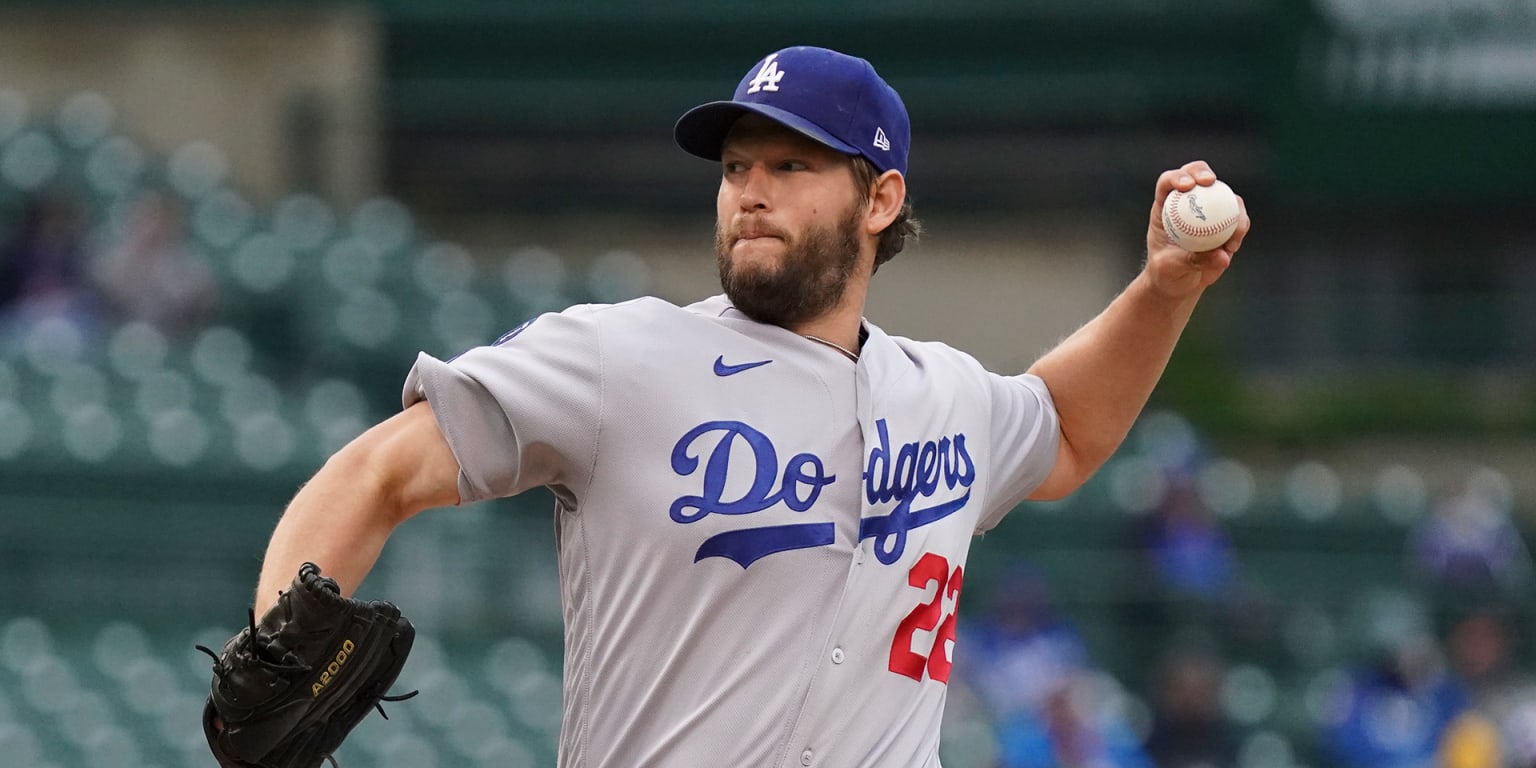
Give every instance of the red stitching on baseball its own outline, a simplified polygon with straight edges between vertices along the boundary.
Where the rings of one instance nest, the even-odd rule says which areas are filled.
[[[1187,237],[1198,237],[1216,234],[1237,219],[1236,214],[1213,224],[1186,229],[1186,223],[1180,213],[1178,202],[1186,193],[1175,191],[1177,199],[1172,200],[1173,204],[1170,214],[1170,219],[1179,233]]]

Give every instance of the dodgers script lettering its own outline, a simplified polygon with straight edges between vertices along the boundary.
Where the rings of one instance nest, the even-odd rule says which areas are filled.
[[[668,513],[676,523],[693,523],[711,514],[744,515],[759,512],[780,503],[797,513],[811,509],[824,487],[837,479],[827,474],[823,459],[809,453],[794,454],[779,471],[778,451],[766,434],[738,421],[709,421],[690,430],[675,444],[671,457],[671,469],[681,477],[695,474],[706,449],[710,455],[704,466],[702,494],[682,496],[673,502]],[[835,531],[832,522],[813,522],[742,529],[718,534],[706,540],[696,553],[695,561],[714,556],[727,557],[745,568],[759,558],[776,552],[832,544]],[[751,456],[752,483],[738,499],[724,499],[732,467],[732,453],[739,440]]]
[[[970,489],[976,478],[975,464],[966,446],[963,432],[937,439],[904,443],[892,451],[887,420],[881,419],[876,422],[878,442],[870,451],[864,476],[866,499],[871,505],[898,502],[889,515],[881,517],[866,517],[860,521],[860,539],[876,538],[874,549],[878,561],[887,565],[897,562],[904,554],[908,530],[931,524],[963,508],[970,498]],[[938,493],[941,486],[948,491],[965,488],[962,495],[914,509],[914,501],[930,499]]]
[[[795,453],[781,464],[779,451],[768,435],[740,421],[708,421],[689,430],[676,443],[670,455],[671,470],[681,477],[701,476],[701,493],[678,496],[668,508],[671,520],[688,525],[714,515],[740,516],[758,513],[781,504],[793,512],[810,512],[826,487],[837,481],[822,458],[810,452]],[[931,524],[965,507],[977,472],[963,433],[892,446],[886,419],[876,421],[877,442],[870,448],[864,478],[865,497],[871,509],[894,504],[887,515],[862,517],[859,527],[859,540],[875,538],[874,551],[879,562],[890,566],[902,558],[910,530]],[[715,534],[704,541],[695,553],[695,562],[711,557],[725,557],[745,567],[768,554],[833,544],[836,526],[824,516],[819,520],[768,526],[746,527]]]

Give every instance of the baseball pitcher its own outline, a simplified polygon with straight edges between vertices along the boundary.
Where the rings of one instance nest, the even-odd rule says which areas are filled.
[[[1165,172],[1156,180],[1144,269],[1109,306],[1021,375],[997,375],[954,348],[889,335],[862,316],[874,274],[917,229],[905,184],[911,128],[901,98],[865,60],[820,48],[794,46],[753,63],[730,98],[690,109],[675,126],[683,150],[719,164],[716,247],[723,294],[684,307],[651,298],[547,314],[446,362],[421,354],[404,382],[404,409],[338,452],[295,497],[272,536],[256,592],[256,617],[280,609],[302,564],[314,563],[350,595],[367,574],[394,527],[420,510],[507,496],[541,485],[554,490],[565,628],[564,715],[558,761],[566,768],[657,766],[935,766],[969,544],[1024,499],[1060,499],[1081,485],[1118,447],[1147,400],[1202,292],[1224,272],[1249,229],[1245,212],[1229,240],[1214,250],[1193,254],[1170,243],[1160,219],[1164,199],[1217,181],[1203,161]],[[215,743],[232,727],[211,710],[208,729]]]

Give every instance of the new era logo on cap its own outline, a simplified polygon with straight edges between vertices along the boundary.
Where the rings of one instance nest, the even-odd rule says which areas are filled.
[[[765,116],[841,152],[865,157],[881,172],[893,169],[905,174],[910,137],[909,117],[899,95],[881,78],[867,60],[823,48],[803,46],[777,50],[755,64],[741,80],[731,100],[706,103],[686,112],[675,125],[675,139],[686,152],[708,159],[719,160],[721,144],[737,118],[748,112]]]

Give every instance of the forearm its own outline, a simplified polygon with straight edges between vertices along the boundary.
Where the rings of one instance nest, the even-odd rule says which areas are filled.
[[[315,562],[326,576],[336,579],[344,594],[351,595],[371,570],[390,534],[399,523],[423,509],[457,504],[458,463],[440,434],[429,406],[421,402],[379,424],[337,452],[295,496],[276,527],[264,558],[255,603],[258,615],[277,600],[278,590],[287,588],[303,562]]]
[[[1101,313],[1036,362],[1029,371],[1041,377],[1049,387],[1060,418],[1062,438],[1069,446],[1079,483],[1105,462],[1123,442],[1156,386],[1202,292],[1197,290],[1175,299],[1155,289],[1147,272],[1142,273]]]
[[[343,451],[332,458],[292,500],[275,529],[265,554],[255,601],[257,616],[277,600],[279,590],[286,590],[303,562],[315,562],[325,575],[336,580],[346,594],[352,594],[371,570],[392,530],[403,515],[387,508],[388,498],[377,486],[353,475],[355,462]]]

